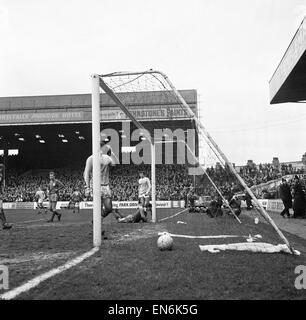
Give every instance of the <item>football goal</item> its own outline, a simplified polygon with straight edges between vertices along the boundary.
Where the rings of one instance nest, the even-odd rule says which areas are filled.
[[[144,138],[150,145],[151,173],[152,221],[157,223],[158,219],[156,212],[156,175],[155,168],[156,156],[160,151],[159,146],[175,142],[168,139],[166,133],[162,139],[157,140],[153,132],[152,126],[148,126],[148,122],[143,119],[142,112],[135,111],[135,106],[145,109],[149,104],[162,102],[163,109],[170,119],[173,114],[173,107],[179,110],[183,118],[191,121],[201,142],[200,154],[197,158],[188,138],[176,139],[177,148],[184,147],[189,158],[196,159],[195,164],[191,170],[194,175],[201,175],[206,177],[206,181],[213,190],[220,196],[224,203],[227,203],[224,193],[224,186],[217,182],[223,179],[226,171],[230,177],[227,182],[229,189],[233,183],[233,179],[252,200],[261,216],[270,224],[281,239],[293,253],[293,249],[287,239],[263,207],[244,180],[238,173],[232,164],[211,136],[203,124],[186,101],[180,91],[178,91],[168,77],[163,72],[152,70],[140,72],[116,72],[108,74],[92,74],[92,130],[93,152],[93,234],[94,246],[99,246],[101,242],[101,208],[100,185],[100,163],[99,159],[100,145],[100,132],[101,110],[101,92],[105,93],[112,101],[125,115],[127,120],[142,132]],[[229,210],[240,224],[239,219],[228,204]],[[219,174],[214,168],[218,166],[222,169]]]

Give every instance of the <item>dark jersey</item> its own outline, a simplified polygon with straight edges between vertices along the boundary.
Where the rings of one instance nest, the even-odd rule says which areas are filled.
[[[63,185],[59,180],[55,179],[54,180],[50,180],[49,185],[49,197],[50,201],[57,201],[58,195],[59,195],[59,191],[63,186]]]

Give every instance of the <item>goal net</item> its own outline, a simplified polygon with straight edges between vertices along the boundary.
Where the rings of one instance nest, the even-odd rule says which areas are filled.
[[[238,192],[243,192],[249,196],[259,214],[272,226],[278,235],[293,253],[294,252],[287,239],[252,192],[248,185],[240,175],[210,135],[201,121],[197,117],[195,108],[186,102],[183,92],[177,90],[170,80],[164,73],[153,70],[141,72],[117,72],[92,76],[93,84],[93,143],[94,157],[98,154],[100,134],[100,109],[103,104],[113,105],[120,108],[124,115],[119,121],[125,120],[130,121],[132,126],[139,131],[138,136],[142,141],[150,146],[148,155],[151,166],[152,198],[152,221],[157,222],[156,211],[156,177],[155,170],[156,158],[163,151],[167,154],[167,144],[171,147],[176,146],[176,162],[185,161],[189,162],[189,173],[197,186],[198,192],[204,195],[211,194],[217,195],[228,209],[229,213],[235,217],[239,223],[242,223],[229,203],[231,197]],[[162,130],[156,128],[145,116],[154,106],[153,118],[182,119],[190,121],[190,129],[178,131],[174,134],[169,128]],[[98,175],[94,175],[94,192],[99,189]],[[104,101],[100,102],[100,91],[104,92],[107,96]],[[199,139],[200,150],[198,155],[194,142]],[[94,201],[94,212],[100,205]],[[96,170],[98,170],[98,160],[96,160]],[[99,230],[96,225],[96,236]],[[94,224],[100,220],[94,220]]]

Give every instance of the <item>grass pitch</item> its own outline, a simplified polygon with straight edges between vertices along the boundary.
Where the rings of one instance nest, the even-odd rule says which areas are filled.
[[[244,242],[242,238],[222,239],[194,239],[174,238],[174,247],[172,251],[160,252],[156,245],[159,231],[168,231],[175,234],[194,235],[235,235],[262,234],[262,241],[277,244],[281,242],[272,228],[264,223],[255,224],[250,217],[241,213],[242,226],[236,220],[227,216],[212,219],[201,213],[183,213],[175,217],[156,224],[118,224],[112,217],[106,218],[104,226],[109,236],[109,240],[104,240],[98,253],[76,266],[46,281],[29,291],[20,295],[18,299],[168,299],[306,299],[306,290],[297,290],[294,285],[297,276],[294,272],[296,265],[306,265],[306,239],[285,233],[292,245],[301,252],[301,256],[293,256],[285,254],[264,254],[228,251],[215,254],[199,251],[199,245]],[[60,223],[45,223],[49,216],[43,214],[39,215],[33,210],[7,211],[8,220],[16,225],[9,231],[0,231],[0,264],[8,265],[10,274],[10,290],[53,268],[57,267],[76,257],[92,248],[92,236],[91,211],[81,211],[78,215],[66,210],[62,210],[63,215]],[[183,209],[158,209],[158,217],[163,219]],[[180,220],[187,224],[177,224]]]

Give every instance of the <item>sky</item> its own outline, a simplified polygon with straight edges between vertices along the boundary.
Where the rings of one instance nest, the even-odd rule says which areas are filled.
[[[245,164],[250,158],[256,163],[271,162],[273,157],[278,157],[281,162],[300,160],[306,151],[306,104],[282,104],[270,106],[269,101],[269,81],[297,29],[306,13],[306,5],[300,0],[153,0],[43,0],[0,0],[0,96],[16,96],[87,93],[91,91],[90,75],[94,73],[105,73],[117,71],[138,71],[152,68],[165,72],[178,89],[197,89],[199,96],[200,118],[217,143],[231,161],[237,165]]]

